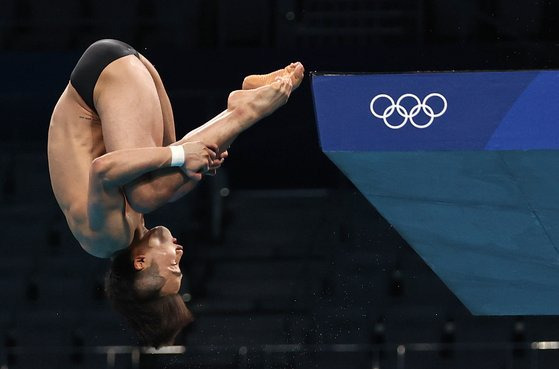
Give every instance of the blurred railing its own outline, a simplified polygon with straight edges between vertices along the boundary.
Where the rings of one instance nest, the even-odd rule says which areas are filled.
[[[522,352],[525,360],[522,367],[528,369],[541,369],[555,367],[546,365],[556,365],[556,362],[541,362],[538,357],[541,351],[559,351],[559,341],[538,341],[521,343],[507,342],[438,343],[376,344],[284,344],[245,346],[221,346],[217,345],[197,346],[171,346],[155,349],[150,347],[130,346],[104,346],[82,347],[69,346],[63,347],[4,347],[4,355],[0,356],[0,369],[11,369],[6,360],[9,355],[44,354],[89,354],[106,356],[106,369],[114,369],[117,356],[128,357],[131,368],[140,368],[143,360],[152,355],[177,355],[182,356],[186,354],[205,355],[215,355],[215,353],[230,353],[236,358],[232,367],[243,369],[254,367],[255,363],[259,363],[258,368],[267,368],[273,360],[273,355],[298,354],[310,354],[314,355],[327,354],[367,354],[371,361],[368,367],[374,369],[394,368],[403,369],[416,366],[406,364],[409,356],[415,353],[426,353],[451,356],[455,353],[466,353],[499,352],[503,354],[504,364],[503,368],[515,368],[516,355]],[[381,356],[383,362],[390,362],[390,365],[384,365],[381,361]]]

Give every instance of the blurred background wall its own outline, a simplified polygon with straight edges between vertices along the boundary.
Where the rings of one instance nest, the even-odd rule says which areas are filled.
[[[229,91],[239,88],[245,75],[270,72],[296,60],[303,62],[307,71],[374,72],[555,68],[559,67],[559,1],[455,0],[79,0],[0,0],[0,225],[0,368],[158,367],[191,368],[556,368],[557,350],[530,350],[532,341],[558,341],[559,325],[555,317],[473,317],[399,236],[320,152],[308,76],[286,106],[238,139],[230,150],[230,157],[217,177],[206,180],[187,198],[149,215],[148,224],[167,224],[187,246],[182,266],[186,274],[183,293],[197,321],[178,337],[177,344],[186,346],[186,354],[151,355],[128,349],[108,351],[97,346],[136,344],[132,334],[103,298],[102,279],[108,263],[85,254],[71,236],[51,192],[46,161],[46,137],[50,115],[75,63],[88,45],[100,38],[117,38],[132,45],[154,63],[166,84],[174,109],[178,137],[224,110]]]

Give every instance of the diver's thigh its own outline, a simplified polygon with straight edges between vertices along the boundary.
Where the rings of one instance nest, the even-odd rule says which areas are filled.
[[[162,146],[164,128],[163,119],[159,97],[152,77],[140,60],[134,54],[119,59],[109,64],[101,74],[94,90],[95,105],[102,123],[103,139],[107,152],[128,148],[156,146]]]

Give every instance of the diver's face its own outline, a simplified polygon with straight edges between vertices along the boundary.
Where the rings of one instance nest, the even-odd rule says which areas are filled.
[[[161,290],[161,295],[177,294],[181,285],[182,274],[179,265],[181,259],[183,254],[183,246],[179,245],[169,230],[163,226],[158,226],[149,230],[145,237],[147,237],[147,246],[144,251],[146,262],[150,265],[155,262],[159,268],[159,273],[161,277],[165,278],[166,282]]]

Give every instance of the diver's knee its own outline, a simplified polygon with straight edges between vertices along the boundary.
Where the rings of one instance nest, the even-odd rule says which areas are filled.
[[[145,214],[155,210],[156,206],[155,200],[157,197],[153,190],[147,186],[143,186],[129,186],[125,187],[126,200],[132,209],[138,213]]]

